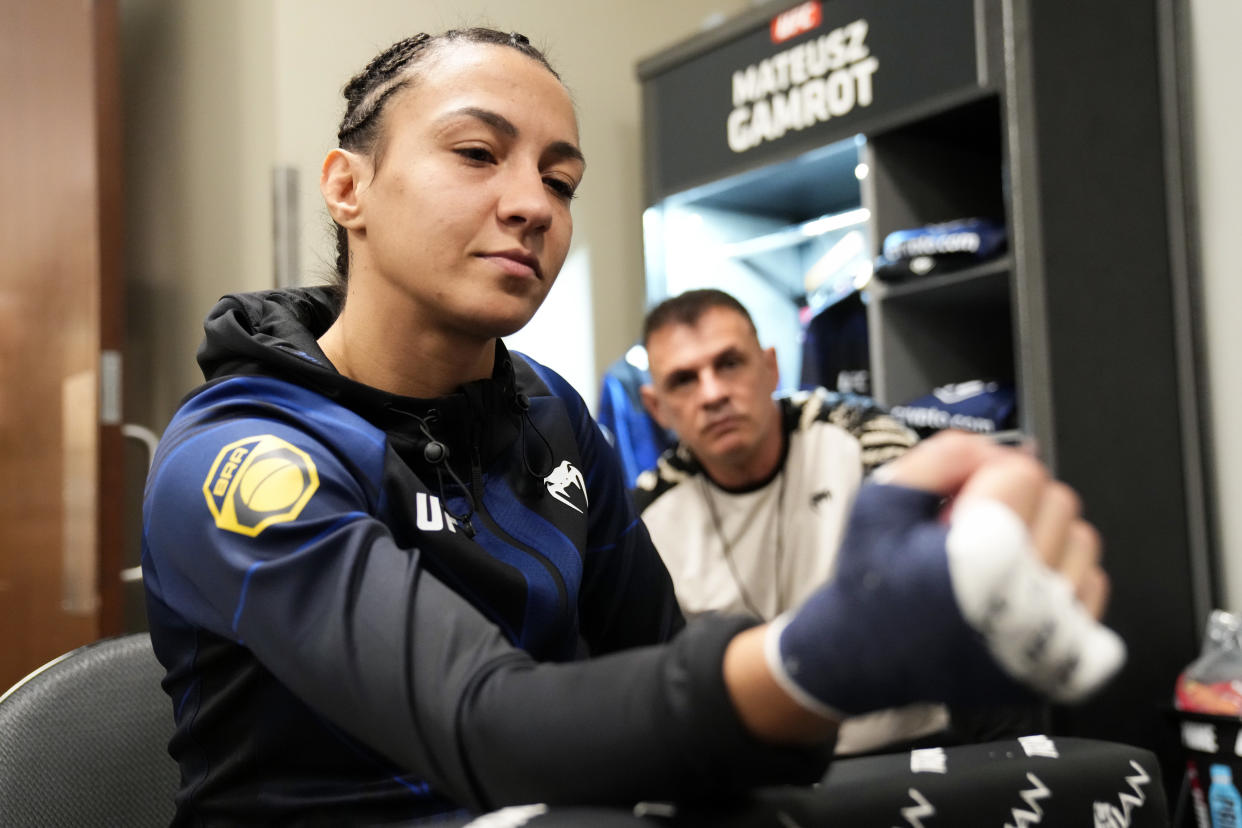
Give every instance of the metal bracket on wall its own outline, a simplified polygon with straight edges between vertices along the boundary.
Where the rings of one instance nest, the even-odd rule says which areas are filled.
[[[288,165],[273,167],[272,180],[274,282],[276,288],[289,288],[299,283],[299,175],[297,167]]]

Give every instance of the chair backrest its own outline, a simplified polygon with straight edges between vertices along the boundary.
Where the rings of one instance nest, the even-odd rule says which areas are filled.
[[[75,650],[47,664],[0,697],[0,823],[6,826],[168,826],[174,813],[173,798],[179,785],[179,771],[166,749],[174,728],[170,701],[159,685],[165,671],[155,658],[147,632],[101,640]]]

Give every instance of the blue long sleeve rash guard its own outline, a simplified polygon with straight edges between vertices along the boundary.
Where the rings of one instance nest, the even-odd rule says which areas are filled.
[[[398,397],[348,380],[335,371],[315,343],[338,311],[330,291],[312,288],[227,296],[208,317],[199,359],[208,381],[182,403],[157,451],[145,495],[143,561],[152,637],[178,727],[169,749],[183,771],[176,823],[377,822],[527,802],[610,804],[711,795],[760,784],[810,782],[822,776],[832,746],[801,749],[763,746],[743,729],[729,701],[720,670],[725,646],[750,620],[713,617],[684,626],[664,567],[625,495],[622,472],[579,396],[555,373],[498,345],[494,375],[436,400]]]

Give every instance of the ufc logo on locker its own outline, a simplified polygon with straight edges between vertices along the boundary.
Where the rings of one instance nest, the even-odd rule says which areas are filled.
[[[811,0],[786,11],[773,18],[770,24],[771,39],[774,44],[778,44],[818,27],[822,21],[822,12],[821,3],[817,0]]]

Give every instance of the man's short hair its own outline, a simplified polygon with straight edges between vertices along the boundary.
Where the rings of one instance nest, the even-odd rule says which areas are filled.
[[[722,308],[734,311],[744,318],[753,332],[757,332],[751,316],[743,305],[729,293],[713,288],[690,290],[664,300],[649,310],[644,321],[642,342],[645,348],[648,344],[651,336],[658,330],[667,326],[677,324],[693,326],[705,312],[712,308]]]

